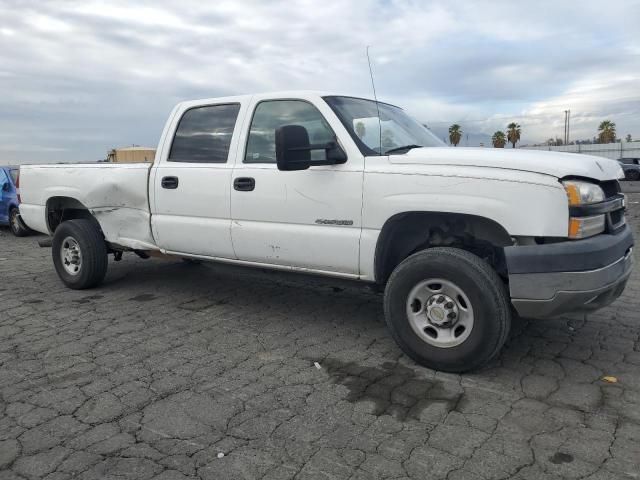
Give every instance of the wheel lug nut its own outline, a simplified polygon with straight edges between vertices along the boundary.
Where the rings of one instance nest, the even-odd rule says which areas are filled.
[[[447,318],[449,319],[453,319],[457,317],[456,316],[455,312],[450,312],[447,314]]]
[[[439,298],[438,296],[437,303],[440,304],[444,302],[444,297],[440,296]]]
[[[454,306],[453,302],[447,302],[445,305],[446,308],[450,309],[454,307]]]

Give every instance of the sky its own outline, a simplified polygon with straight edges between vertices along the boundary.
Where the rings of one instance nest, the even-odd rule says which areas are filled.
[[[564,110],[571,109],[571,139],[593,138],[602,119],[615,121],[619,135],[640,138],[640,0],[578,1],[427,1],[245,0],[207,2],[184,0],[126,1],[0,0],[0,163],[92,161],[105,157],[108,148],[131,145],[155,146],[171,108],[181,100],[278,90],[310,89],[372,97],[365,47],[369,45],[378,98],[400,106],[442,137],[451,123],[459,123],[464,131],[463,144],[476,145],[513,120],[521,124],[523,145],[563,136]]]

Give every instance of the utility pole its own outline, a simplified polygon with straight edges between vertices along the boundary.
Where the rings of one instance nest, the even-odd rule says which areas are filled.
[[[571,116],[570,108],[567,112],[567,138],[565,144],[566,145],[568,145],[570,140],[570,114]]]
[[[565,146],[567,142],[567,134],[568,110],[564,110],[565,117],[564,120],[564,137],[563,139]]]

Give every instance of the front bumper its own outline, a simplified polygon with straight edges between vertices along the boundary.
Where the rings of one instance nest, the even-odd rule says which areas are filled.
[[[633,268],[633,258],[632,254],[633,238],[629,227],[625,226],[618,234],[604,234],[584,240],[562,242],[553,244],[505,247],[505,254],[509,276],[509,286],[512,303],[520,316],[527,318],[547,318],[570,312],[593,310],[609,305],[622,293]]]

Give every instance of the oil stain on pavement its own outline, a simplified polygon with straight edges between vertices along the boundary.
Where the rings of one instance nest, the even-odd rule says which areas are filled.
[[[367,404],[371,414],[378,416],[389,415],[400,421],[405,421],[409,419],[419,419],[424,410],[436,405],[443,415],[455,409],[464,395],[458,391],[452,391],[439,380],[430,380],[420,376],[416,371],[403,365],[391,362],[386,362],[378,366],[370,367],[360,365],[356,363],[342,362],[335,359],[323,359],[322,366],[328,371],[333,383],[345,386],[349,390],[345,400],[355,404]]]

